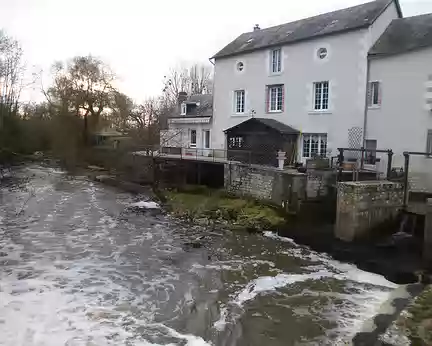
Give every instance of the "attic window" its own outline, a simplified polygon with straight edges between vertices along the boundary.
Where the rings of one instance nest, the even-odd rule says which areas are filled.
[[[182,103],[181,106],[181,115],[186,115],[187,110],[187,106],[186,103]]]
[[[240,61],[241,62],[238,62],[236,66],[238,71],[241,71],[239,72],[243,71],[244,67],[244,63]]]
[[[326,48],[323,47],[318,49],[317,54],[318,58],[321,59],[321,60],[326,58],[328,53],[327,48]]]

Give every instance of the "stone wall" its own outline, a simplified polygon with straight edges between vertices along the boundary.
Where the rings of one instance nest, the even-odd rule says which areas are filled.
[[[375,229],[387,221],[395,218],[403,204],[403,184],[386,181],[360,181],[358,182],[339,182],[337,186],[337,210],[335,230],[335,236],[340,239],[348,241],[367,236]]]
[[[307,186],[306,190],[308,199],[318,199],[327,197],[329,193],[330,187],[335,184],[336,180],[336,174],[335,170],[329,169],[308,169],[306,173],[307,177]]]
[[[239,163],[229,163],[225,165],[225,190],[238,196],[249,196],[260,200],[264,200],[283,207],[289,211],[298,211],[301,201],[306,198],[306,183],[307,179],[306,175],[293,171],[281,171],[276,168],[254,165],[251,166]]]

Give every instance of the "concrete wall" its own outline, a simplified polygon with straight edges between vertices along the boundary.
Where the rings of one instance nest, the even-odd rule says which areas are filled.
[[[403,151],[426,151],[427,134],[428,130],[432,130],[432,90],[432,68],[432,48],[426,48],[418,51],[381,58],[373,58],[370,62],[370,81],[381,81],[381,106],[367,109],[367,139],[376,139],[378,148],[390,148],[395,152],[393,166],[404,167]],[[411,158],[410,177],[417,189],[427,189],[432,192],[432,175],[424,174],[432,171],[432,159],[418,156]]]
[[[235,164],[225,164],[225,190],[238,196],[246,196],[271,202],[276,205],[284,207],[289,211],[297,211],[302,200],[306,199],[306,175],[304,174],[281,171],[271,167],[251,166],[235,163]]]
[[[341,240],[348,241],[368,236],[375,228],[390,220],[396,216],[403,203],[403,188],[402,184],[385,181],[371,181],[367,182],[339,182],[337,188],[337,210],[335,230],[335,236]]]
[[[224,130],[248,119],[254,110],[254,116],[272,118],[285,123],[305,133],[328,133],[328,146],[335,155],[337,147],[348,146],[348,130],[353,127],[363,127],[367,73],[367,51],[393,17],[398,17],[393,2],[370,28],[347,33],[319,38],[282,47],[282,72],[276,75],[270,73],[270,48],[238,56],[218,59],[215,60],[214,93],[214,119],[212,145],[216,148],[223,148],[225,144]],[[284,111],[279,113],[266,113],[266,86],[272,84],[284,84],[285,92]],[[330,81],[329,110],[324,112],[313,111],[313,82]],[[245,113],[240,115],[234,113],[234,90],[246,90]],[[317,50],[322,47],[328,48],[328,56],[321,61],[317,56]],[[243,62],[245,68],[239,72],[236,68],[238,62]],[[299,159],[302,159],[302,140],[299,139]]]
[[[307,176],[307,188],[306,186],[307,199],[319,199],[328,197],[328,194],[331,193],[330,188],[336,181],[336,172],[330,169],[326,170],[312,169],[308,169],[306,174]]]

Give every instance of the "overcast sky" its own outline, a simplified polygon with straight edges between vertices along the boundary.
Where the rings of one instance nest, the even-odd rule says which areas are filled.
[[[269,1],[229,0],[206,1],[200,0],[24,0],[0,0],[0,27],[20,41],[25,52],[25,58],[29,65],[43,70],[46,77],[52,63],[57,60],[66,60],[72,56],[92,54],[99,57],[108,63],[119,76],[121,89],[138,101],[161,93],[163,77],[170,68],[181,62],[198,61],[207,62],[210,57],[242,32],[251,31],[254,24],[258,24],[263,28],[342,8],[359,4],[366,1],[358,0],[273,0]],[[400,0],[404,16],[409,16],[432,12],[432,0]]]

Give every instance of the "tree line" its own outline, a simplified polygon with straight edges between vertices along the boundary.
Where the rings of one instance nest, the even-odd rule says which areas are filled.
[[[26,88],[35,85],[37,77],[29,83],[25,83],[26,69],[23,60],[23,49],[17,40],[0,31],[0,159],[5,160],[12,154],[26,154],[38,151],[50,152],[56,156],[74,158],[78,157],[93,144],[93,134],[105,128],[109,128],[127,135],[136,146],[159,144],[159,129],[167,126],[167,118],[174,113],[178,105],[178,93],[183,91],[189,94],[212,93],[212,66],[198,63],[179,68],[172,68],[162,81],[163,88],[158,96],[148,98],[139,104],[116,87],[117,75],[104,61],[91,55],[74,57],[64,62],[55,62],[51,69],[51,81],[49,85],[40,89],[45,99],[41,102],[23,102],[22,95]]]

